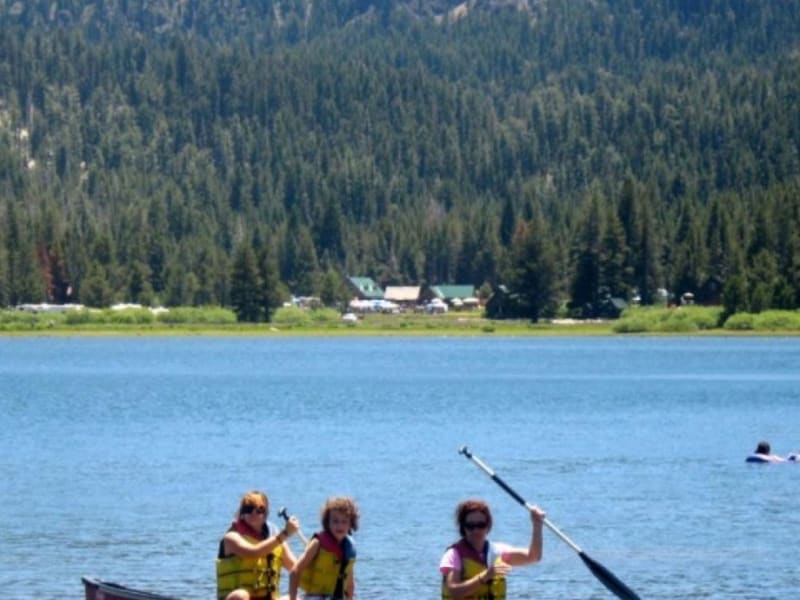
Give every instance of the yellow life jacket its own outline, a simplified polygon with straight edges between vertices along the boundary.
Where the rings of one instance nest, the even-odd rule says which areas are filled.
[[[461,572],[461,581],[465,581],[482,573],[487,567],[485,560],[472,546],[462,539],[451,547],[460,555],[462,567]],[[471,595],[463,597],[463,600],[506,600],[506,581],[504,576],[498,574],[486,582],[479,585]],[[442,577],[442,600],[451,600],[451,596],[447,588],[446,577]],[[484,548],[483,557],[488,556],[489,542],[487,541]]]
[[[313,536],[319,540],[320,545],[318,553],[311,563],[300,574],[299,585],[307,595],[314,595],[344,598],[346,591],[346,582],[353,570],[356,557],[355,547],[350,536],[346,537],[340,546],[332,536],[326,532],[319,532]]]
[[[280,572],[282,564],[283,546],[279,543],[267,556],[255,557],[243,557],[236,555],[224,556],[224,542],[221,540],[216,564],[217,582],[217,598],[224,599],[231,591],[242,588],[248,591],[252,599],[265,598],[271,600],[277,600],[279,596]],[[234,524],[230,530],[238,531],[247,541],[255,544],[270,536],[267,528],[263,537],[256,537],[254,530]]]

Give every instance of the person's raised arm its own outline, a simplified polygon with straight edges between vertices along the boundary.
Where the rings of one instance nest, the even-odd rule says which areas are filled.
[[[531,564],[541,560],[543,551],[543,523],[547,514],[538,507],[533,505],[530,510],[532,525],[532,531],[530,543],[528,549],[522,549],[516,548],[503,553],[503,560],[513,566],[521,566]]]
[[[223,537],[226,554],[234,554],[243,557],[258,557],[266,555],[279,545],[286,541],[290,535],[296,532],[299,525],[295,517],[286,522],[285,528],[277,533],[267,538],[256,543],[249,542],[246,538],[236,531],[230,531]]]

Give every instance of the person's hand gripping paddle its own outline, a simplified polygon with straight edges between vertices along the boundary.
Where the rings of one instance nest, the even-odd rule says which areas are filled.
[[[281,507],[279,511],[278,510],[278,515],[283,518],[285,522],[288,522],[291,517],[289,515],[286,507]],[[296,532],[298,536],[301,540],[303,542],[304,546],[308,546],[309,542],[299,527]]]

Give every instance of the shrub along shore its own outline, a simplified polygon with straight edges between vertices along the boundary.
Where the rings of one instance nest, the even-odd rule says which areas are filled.
[[[239,323],[233,311],[220,307],[178,307],[165,312],[155,313],[146,308],[131,308],[123,310],[72,310],[61,313],[32,313],[15,310],[0,310],[0,335],[171,335],[418,335],[604,335],[627,334],[705,334],[720,335],[741,334],[800,335],[800,311],[767,311],[757,314],[739,313],[726,317],[721,307],[686,306],[677,308],[651,307],[636,307],[626,310],[618,320],[592,321],[557,319],[534,323],[523,320],[488,320],[479,311],[450,313],[439,315],[408,313],[396,315],[366,314],[354,322],[345,322],[338,311],[327,308],[308,310],[296,308],[279,308],[270,323]]]

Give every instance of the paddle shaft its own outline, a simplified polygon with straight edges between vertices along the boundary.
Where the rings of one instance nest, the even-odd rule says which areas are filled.
[[[286,508],[282,507],[277,514],[284,519],[284,521],[288,522],[289,516]],[[306,547],[307,545],[308,547],[309,541],[305,536],[300,528],[296,532],[298,536]]]
[[[622,600],[640,600],[639,596],[605,567],[591,558],[584,552],[569,538],[549,521],[545,518],[544,523],[553,533],[574,550],[596,578],[612,593]],[[491,468],[476,457],[464,446],[459,451],[476,464],[502,488],[518,502],[529,510],[533,509],[533,505],[528,503],[515,491],[498,476],[494,472]]]
[[[502,488],[519,503],[530,510],[533,506],[527,502],[488,466],[482,460],[475,456],[464,447],[460,450],[464,454],[484,471],[488,475]],[[553,533],[569,546],[577,553],[582,553],[581,548],[546,518],[542,521]]]

